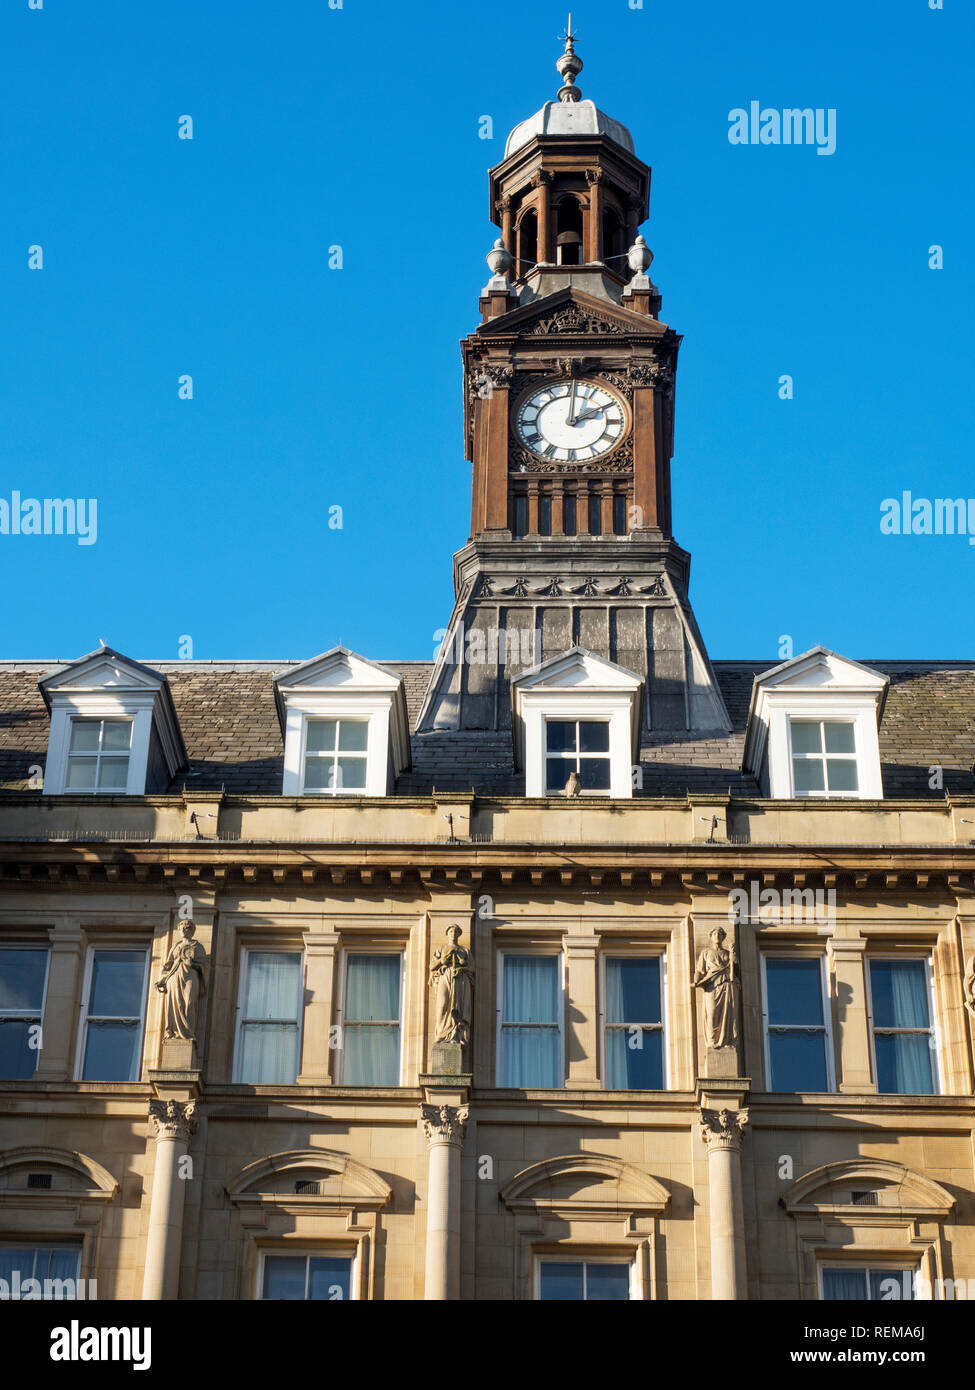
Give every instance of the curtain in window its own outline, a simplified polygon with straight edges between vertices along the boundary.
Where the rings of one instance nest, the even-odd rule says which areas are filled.
[[[502,1050],[502,1086],[555,1088],[560,1085],[558,1008],[559,992],[559,957],[509,956],[504,963]]]
[[[661,1030],[637,1029],[634,1025],[661,1022],[661,963],[659,958],[607,958],[605,971],[607,1027],[605,1031],[606,1084],[609,1089],[663,1089],[663,1039]],[[622,1028],[611,1026],[617,1024],[630,1025]]]
[[[20,1283],[32,1278],[40,1279],[76,1280],[79,1276],[80,1262],[80,1250],[76,1247],[49,1248],[39,1247],[0,1247],[0,1277],[9,1287],[14,1277],[15,1272],[19,1272]]]
[[[240,1044],[239,1080],[249,1084],[294,1084],[298,1072],[298,1018],[300,998],[302,957],[298,954],[252,952],[247,959],[247,974]]]
[[[868,1298],[866,1271],[862,1268],[854,1269],[833,1268],[823,1270],[823,1300],[834,1300],[861,1301]]]
[[[873,961],[870,966],[873,998],[875,1028],[915,1028],[928,1030],[930,1022],[926,973],[923,961]],[[879,1090],[884,1093],[929,1094],[934,1091],[931,1052],[931,1035],[927,1032],[916,1034],[887,1034],[878,1031],[876,1039]]]
[[[399,1078],[399,1034],[401,956],[387,955],[351,955],[347,958],[343,1080],[347,1085],[397,1085]]]

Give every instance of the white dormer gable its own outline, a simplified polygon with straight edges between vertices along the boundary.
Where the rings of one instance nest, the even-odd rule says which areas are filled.
[[[777,798],[816,796],[879,799],[883,797],[878,734],[889,679],[874,670],[818,646],[755,677],[742,766],[757,776],[765,794]]]
[[[167,677],[104,646],[43,679],[38,685],[52,716],[44,785],[45,794],[78,793],[133,795],[167,791],[175,774],[188,763]]]
[[[275,677],[275,696],[285,742],[284,770],[282,791],[284,795],[320,794],[385,795],[393,790],[397,775],[410,766],[409,722],[402,678],[340,646]]]
[[[638,756],[643,687],[641,676],[576,646],[523,672],[510,683],[516,759],[525,772],[526,796],[559,795],[560,770],[576,771],[582,780],[583,794],[632,797],[632,767]]]

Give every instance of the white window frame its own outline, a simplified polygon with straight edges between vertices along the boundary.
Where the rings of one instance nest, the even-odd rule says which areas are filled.
[[[789,952],[782,950],[761,951],[761,991],[765,1086],[767,1091],[772,1092],[771,1049],[769,1045],[770,1022],[766,963],[770,959],[800,960],[805,961],[815,960],[819,962],[822,1009],[823,1009],[827,1083],[827,1093],[835,1093],[837,1089],[832,1025],[831,1004],[826,956],[819,952]],[[784,1030],[802,1028],[806,1025],[778,1025]],[[772,1093],[787,1095],[806,1093],[789,1091]]]
[[[546,729],[548,721],[606,722],[609,726],[609,753],[598,756],[608,757],[610,766],[610,787],[600,791],[580,791],[580,797],[632,798],[632,698],[628,693],[610,697],[576,691],[561,692],[552,690],[526,699],[524,705],[525,771],[525,794],[529,797],[559,797],[562,793],[548,793],[546,770]]]
[[[497,952],[496,981],[496,1040],[495,1067],[496,1087],[500,1089],[560,1090],[565,1088],[566,1078],[565,1032],[566,992],[566,957],[563,948],[523,947],[519,948],[503,948]],[[561,1079],[554,1088],[535,1086],[523,1088],[507,1086],[503,1078],[503,1032],[505,1021],[503,1017],[504,995],[504,962],[507,957],[535,957],[551,956],[559,962],[557,974],[558,992],[556,1025],[558,1029],[558,1057],[557,1074]],[[552,1027],[551,1023],[537,1027]]]
[[[28,942],[5,941],[0,948],[0,960],[5,951],[21,951],[34,950],[45,954],[45,967],[40,1008],[40,1012],[36,1019],[41,1029],[42,1042],[51,962],[51,948],[49,943],[39,944]],[[31,1024],[35,1021],[35,1014],[24,1011],[0,1008],[0,1020],[22,1021]],[[35,1063],[35,1074],[37,1068]]]
[[[658,948],[642,948],[633,944],[623,947],[609,947],[599,952],[599,974],[598,978],[599,998],[599,1072],[604,1090],[609,1090],[606,1039],[606,1032],[609,1027],[621,1027],[608,1022],[606,971],[606,962],[610,959],[644,959],[650,957],[660,959],[661,1015],[661,1039],[663,1070],[663,1091],[671,1088],[669,1051],[668,1047],[669,1029],[668,1005],[669,1001],[667,970],[667,951],[665,945]]]
[[[136,1075],[130,1079],[130,1084],[141,1081],[144,1064],[144,1055],[149,979],[152,953],[148,944],[99,940],[90,942],[87,949],[80,1007],[80,1022],[75,1064],[75,1080],[84,1082],[83,1072],[89,1024],[92,1018],[89,1009],[94,960],[96,953],[136,953],[141,951],[144,956],[144,966],[141,999],[140,1027],[135,1055],[137,1060]],[[120,1020],[129,1019],[131,1015],[118,1016],[96,1015],[95,1021]],[[86,1084],[114,1084],[91,1079]]]
[[[349,1287],[350,1291],[348,1300],[302,1300],[306,1302],[313,1301],[353,1301],[357,1299],[359,1249],[346,1246],[338,1246],[331,1248],[323,1246],[310,1249],[304,1246],[290,1250],[286,1245],[260,1248],[256,1274],[255,1301],[264,1301],[265,1264],[268,1258],[283,1257],[291,1258],[302,1257],[306,1258],[306,1278],[305,1287],[307,1292],[310,1266],[308,1262],[314,1258],[335,1258],[348,1259],[350,1264]]]
[[[793,713],[788,719],[789,771],[793,797],[797,799],[863,799],[860,789],[861,763],[858,739],[857,721],[848,717],[807,716]],[[797,757],[802,761],[819,764],[823,770],[824,782],[828,781],[827,760],[832,759],[853,763],[856,771],[857,785],[856,790],[832,790],[825,788],[821,791],[800,792],[796,791],[795,761]],[[793,729],[796,724],[816,725],[820,727],[824,752],[819,755],[794,754]],[[853,727],[854,753],[828,753],[825,749],[825,732],[823,727],[827,724],[840,724]]]
[[[288,947],[276,943],[272,945],[249,945],[241,948],[234,1037],[233,1084],[274,1086],[297,1085],[297,1077],[301,1074],[307,962],[304,949],[301,945]],[[253,954],[276,954],[300,957],[299,1000],[296,1020],[280,1019],[244,1020],[244,1006],[249,966],[249,957]],[[245,1082],[240,1080],[239,1073],[242,1060],[241,1038],[244,1021],[263,1022],[297,1022],[296,1065],[296,1077],[294,1082]]]
[[[605,789],[588,790],[580,788],[579,795],[596,796],[612,796],[613,774],[613,756],[612,719],[604,716],[586,718],[576,717],[564,717],[555,713],[548,713],[543,716],[542,727],[543,753],[543,776],[544,796],[564,796],[563,790],[553,791],[549,789],[547,768],[549,758],[557,759],[561,762],[603,761],[608,765],[610,787]],[[584,723],[607,725],[607,749],[602,752],[548,752],[547,737],[549,724],[573,724],[577,732],[577,742],[581,741],[578,735],[579,724]]]
[[[359,714],[329,714],[305,714],[302,720],[301,741],[301,794],[311,796],[355,795],[364,796],[370,794],[370,770],[372,765],[370,761],[375,751],[373,747],[372,717]],[[366,749],[356,753],[342,754],[337,751],[330,755],[313,753],[312,756],[327,761],[329,755],[333,762],[340,756],[358,757],[366,761],[365,787],[317,787],[309,789],[305,787],[306,765],[309,754],[307,748],[308,734],[311,724],[328,721],[336,722],[340,727],[342,723],[364,724],[367,730]]]
[[[126,792],[129,778],[129,768],[132,758],[132,746],[135,733],[135,720],[129,716],[105,716],[71,715],[67,732],[68,745],[65,757],[65,790],[71,795],[119,795]],[[126,787],[104,787],[97,785],[97,779],[103,760],[119,762],[123,756],[119,750],[103,752],[101,745],[104,722],[123,723],[129,726],[129,745],[124,755],[126,762]],[[68,787],[68,780],[72,759],[94,758],[96,784],[91,787]],[[75,729],[83,724],[98,725],[100,730],[98,748],[94,751],[72,751],[71,742]]]
[[[638,1300],[636,1260],[633,1255],[621,1254],[580,1254],[568,1247],[562,1254],[550,1251],[534,1255],[532,1280],[533,1294],[533,1301],[541,1301],[541,1278],[542,1266],[547,1263],[580,1263],[584,1266],[584,1291],[587,1286],[587,1277],[585,1267],[588,1263],[601,1264],[626,1265],[629,1271],[628,1288],[628,1301]]]
[[[827,1267],[834,1269],[847,1268],[851,1271],[865,1271],[867,1275],[867,1299],[862,1301],[892,1303],[916,1302],[923,1301],[916,1298],[909,1300],[875,1300],[870,1297],[870,1273],[888,1273],[893,1276],[910,1273],[914,1276],[913,1283],[916,1290],[920,1277],[921,1263],[905,1264],[902,1258],[896,1262],[883,1259],[872,1259],[832,1257],[820,1253],[816,1263],[817,1289],[818,1300],[822,1302],[831,1301],[824,1298],[824,1274]]]
[[[941,1040],[935,1006],[931,952],[900,954],[880,951],[866,954],[866,1002],[873,1075],[879,1089],[879,1073],[875,1043],[876,1035],[873,1004],[872,973],[871,968],[873,962],[887,961],[897,963],[923,962],[925,969],[925,983],[930,1024],[928,1030],[918,1029],[893,1030],[881,1027],[880,1032],[889,1034],[896,1031],[918,1034],[927,1032],[931,1040],[929,1047],[932,1057],[932,1078],[935,1089],[929,1094],[944,1095],[944,1081],[941,1064]],[[882,1095],[913,1095],[913,1092],[881,1092]]]
[[[404,1014],[405,1010],[406,966],[406,955],[404,946],[386,946],[358,945],[350,943],[341,950],[339,966],[339,989],[335,1015],[342,1047],[337,1049],[338,1055],[336,1062],[336,1084],[347,1084],[358,1089],[363,1083],[344,1081],[345,1059],[345,1029],[346,991],[349,956],[369,956],[392,955],[399,956],[400,963],[397,1078],[393,1085],[398,1087],[404,1085],[405,1029]],[[384,1087],[366,1086],[362,1088],[373,1091]]]
[[[52,709],[50,735],[44,785],[45,795],[116,796],[145,795],[153,726],[154,694],[139,696],[80,696],[58,701]],[[67,788],[68,763],[72,727],[76,721],[91,722],[103,720],[126,720],[132,727],[126,785],[118,788]]]
[[[831,696],[826,691],[815,695],[793,691],[770,694],[767,701],[768,733],[768,793],[772,798],[797,800],[801,802],[880,800],[883,796],[876,707],[873,697],[858,701],[838,693]],[[800,795],[796,793],[792,757],[791,725],[793,720],[803,722],[851,723],[854,727],[858,788],[857,792],[812,793]]]

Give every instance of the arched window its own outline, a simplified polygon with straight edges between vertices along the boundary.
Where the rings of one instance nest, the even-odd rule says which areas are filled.
[[[537,213],[529,209],[519,221],[518,226],[516,277],[521,279],[532,270],[537,259],[538,234]]]
[[[582,264],[583,234],[582,209],[577,197],[569,196],[562,199],[558,206],[556,242],[557,264],[564,265]]]

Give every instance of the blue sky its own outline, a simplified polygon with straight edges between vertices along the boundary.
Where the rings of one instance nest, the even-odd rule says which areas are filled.
[[[4,657],[74,657],[104,641],[136,657],[175,657],[184,634],[198,657],[306,657],[341,641],[371,658],[429,658],[452,605],[451,557],[468,536],[470,471],[462,456],[459,339],[474,327],[494,229],[487,219],[487,169],[501,159],[506,131],[555,95],[563,6],[498,0],[487,10],[436,0],[415,8],[367,0],[203,0],[191,7],[141,0],[5,1],[0,19],[2,214],[0,221],[0,496],[97,497],[99,539],[0,535]],[[648,239],[666,321],[682,334],[674,479],[675,536],[692,554],[691,598],[712,657],[777,658],[779,635],[863,657],[975,658],[975,547],[959,536],[881,536],[880,501],[910,488],[915,497],[974,497],[971,73],[975,17],[963,0],[931,12],[927,0],[706,0],[680,4],[576,1],[582,92],[632,129],[638,154],[654,167]],[[837,149],[730,145],[728,112],[749,104],[836,108]],[[944,270],[928,269],[929,245],[944,245]],[[778,399],[780,375],[794,376],[795,399]],[[193,375],[194,400],[177,398],[181,374]],[[193,116],[194,140],[177,139],[179,117]],[[27,269],[31,245],[43,246],[44,270]],[[328,269],[328,246],[343,246],[343,269]],[[494,141],[477,138],[482,115],[492,116]],[[327,526],[332,505],[343,507],[343,530]]]

